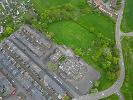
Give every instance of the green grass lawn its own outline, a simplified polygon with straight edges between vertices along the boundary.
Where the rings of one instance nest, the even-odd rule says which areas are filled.
[[[124,12],[124,14],[121,27],[122,31],[127,32],[133,31],[133,0],[126,0],[126,4]]]
[[[122,93],[124,94],[125,100],[133,100],[133,38],[129,37],[131,38],[128,37],[125,37],[122,41],[123,54],[124,58],[125,65],[126,69],[126,74],[124,83],[121,89]]]
[[[115,25],[113,21],[108,17],[98,13],[90,13],[92,14],[89,13],[85,15],[83,15],[78,19],[77,23],[78,23],[85,28],[89,30],[91,29],[89,28],[94,28],[94,32],[97,33],[101,33],[105,36],[113,40],[114,40],[114,35]]]
[[[106,98],[102,99],[99,100],[119,100],[118,96],[114,94]]]
[[[48,9],[60,6],[66,4],[70,3],[76,7],[74,11],[74,12],[76,15],[76,20],[64,20],[50,24],[48,26],[48,31],[51,32],[55,33],[53,40],[56,42],[54,43],[65,45],[73,49],[74,51],[76,48],[80,48],[85,51],[90,47],[96,38],[96,34],[100,33],[104,36],[112,40],[112,42],[114,42],[114,38],[115,24],[110,18],[104,15],[97,12],[92,11],[92,9],[90,9],[89,13],[85,14],[81,14],[80,9],[82,0],[32,0],[33,4],[33,5],[35,8],[39,13],[43,12],[44,9]],[[87,55],[81,56],[87,63],[91,65],[95,68],[100,72],[101,72],[100,85],[99,90],[103,90],[111,86],[114,82],[115,81],[109,81],[107,77],[106,76],[107,72],[102,70],[101,66],[97,66],[97,64],[92,61],[90,56],[86,54]],[[88,6],[88,4],[85,4],[84,7]],[[84,4],[83,1],[82,3]],[[79,13],[80,11],[80,15]],[[51,2],[53,3],[50,3]]]
[[[60,21],[62,22],[58,22],[50,25],[49,26],[48,30],[51,32],[54,32],[55,33],[54,40],[59,44],[65,44],[65,45],[74,49],[75,48],[82,48],[87,49],[92,42],[95,37],[95,35],[91,33],[90,33],[85,29],[76,23],[72,21]]]
[[[35,9],[38,9],[39,12],[44,10],[45,9],[51,8],[52,7],[56,7],[70,2],[72,0],[32,0],[33,6],[34,4]]]

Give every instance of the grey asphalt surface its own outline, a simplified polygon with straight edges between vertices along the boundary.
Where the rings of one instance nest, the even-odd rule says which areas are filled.
[[[133,36],[133,32],[128,32],[130,33],[124,33],[121,35],[126,36],[131,36],[132,37]]]
[[[116,82],[109,88],[105,90],[94,94],[90,94],[82,96],[79,98],[74,98],[74,100],[95,100],[104,98],[109,96],[115,93],[120,90],[121,87],[124,81],[125,75],[125,69],[124,64],[123,55],[121,47],[121,43],[120,40],[122,33],[120,29],[121,21],[123,16],[123,12],[125,5],[125,0],[122,0],[121,4],[121,8],[118,12],[118,16],[116,24],[115,37],[116,42],[116,46],[119,51],[120,58],[119,58],[120,74]],[[124,100],[123,96],[122,95],[120,100]]]
[[[118,97],[119,100],[124,100],[124,98],[123,94],[119,91],[115,93]]]

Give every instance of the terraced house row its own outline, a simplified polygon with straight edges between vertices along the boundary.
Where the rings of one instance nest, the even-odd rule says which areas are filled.
[[[69,49],[65,47],[54,44],[41,34],[29,26],[24,25],[26,26],[23,26],[0,44],[0,63],[3,69],[9,72],[14,79],[20,86],[16,86],[16,91],[18,91],[18,87],[21,87],[26,91],[25,96],[25,98],[27,94],[27,100],[29,100],[30,95],[32,99],[33,100],[33,98],[41,98],[38,100],[58,100],[63,99],[66,95],[70,98],[79,97],[79,96],[87,94],[89,90],[93,86],[93,82],[99,79],[100,75],[100,74],[88,65],[82,60],[79,57],[75,56],[73,52]]]

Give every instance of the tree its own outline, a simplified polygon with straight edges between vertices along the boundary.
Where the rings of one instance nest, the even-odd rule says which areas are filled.
[[[111,66],[111,62],[110,61],[107,61],[103,62],[103,68],[105,69],[109,69]]]
[[[107,75],[109,80],[114,80],[116,76],[115,73],[108,72]]]
[[[5,30],[5,34],[6,32],[8,36],[9,35],[13,32],[13,28],[9,26],[7,26]]]
[[[119,58],[117,57],[113,57],[113,64],[116,65],[118,64]]]
[[[71,98],[67,95],[66,94],[63,98],[63,100],[71,100]]]
[[[53,38],[55,34],[52,32],[47,32],[47,37],[51,39]]]
[[[63,6],[63,10],[64,9],[67,11],[73,11],[74,10],[74,6],[73,5],[69,3],[70,4],[66,4]]]
[[[80,8],[84,8],[87,3],[87,0],[80,0],[79,6]]]
[[[75,51],[76,54],[80,56],[83,56],[83,52],[81,48],[76,48]]]

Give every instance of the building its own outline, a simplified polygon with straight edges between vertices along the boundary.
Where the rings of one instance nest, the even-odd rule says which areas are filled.
[[[2,34],[4,30],[3,26],[0,26],[0,34]]]
[[[113,0],[109,1],[111,2],[111,8],[107,8],[105,4],[103,4],[101,0],[88,0],[89,3],[93,4],[97,7],[98,7],[99,10],[103,12],[112,17],[117,18],[117,14],[112,6],[112,3],[113,5],[115,1]]]

